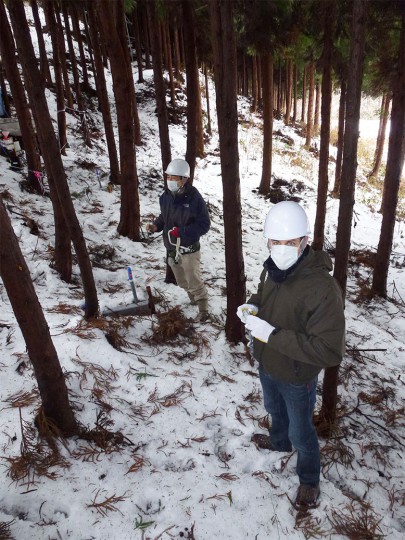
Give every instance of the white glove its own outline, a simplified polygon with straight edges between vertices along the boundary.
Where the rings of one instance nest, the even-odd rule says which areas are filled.
[[[251,332],[252,336],[261,341],[267,343],[270,335],[275,328],[264,320],[257,317],[253,315],[248,315],[246,319],[246,323],[245,324],[247,329]]]
[[[258,312],[258,308],[256,305],[250,304],[243,304],[237,308],[237,315],[244,324],[246,323],[246,319],[248,315],[256,315]]]

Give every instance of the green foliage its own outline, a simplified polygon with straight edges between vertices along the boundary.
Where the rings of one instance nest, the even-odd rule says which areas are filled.
[[[124,10],[126,14],[130,14],[131,13],[136,9],[137,5],[137,0],[124,0]]]
[[[142,516],[139,516],[140,520],[139,521],[136,517],[135,520],[135,529],[138,529],[142,531],[145,531],[147,528],[155,523],[155,521],[148,521],[144,522]]]
[[[295,0],[243,0],[238,5],[238,9],[235,14],[235,22],[240,44],[243,48],[249,49],[251,53],[264,54],[268,52],[274,52],[278,49],[289,44],[293,36],[291,32],[291,19]]]

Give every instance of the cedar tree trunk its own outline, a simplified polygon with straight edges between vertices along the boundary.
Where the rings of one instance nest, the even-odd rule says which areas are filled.
[[[239,169],[237,100],[236,85],[237,80],[236,45],[235,35],[233,27],[233,3],[216,0],[209,0],[212,40],[215,63],[214,76],[215,80],[222,179],[223,185],[223,200],[225,239],[226,282],[227,288],[227,315],[225,327],[226,336],[229,341],[235,343],[242,341],[244,334],[243,326],[236,314],[237,307],[245,301],[246,291],[246,281],[242,249],[240,184]]]
[[[334,275],[341,287],[344,298],[346,292],[347,270],[351,233],[357,164],[357,148],[358,144],[362,81],[364,64],[365,32],[366,0],[353,0],[351,47],[351,52],[348,71],[351,75],[348,82],[343,161],[341,180],[340,200],[336,244],[336,253]],[[338,366],[325,369],[325,375],[323,384],[321,417],[330,425],[334,423],[336,415],[338,372]]]
[[[380,237],[376,257],[376,261],[373,274],[372,290],[374,294],[385,297],[387,292],[387,281],[393,238],[398,197],[402,170],[404,163],[405,119],[405,10],[402,14],[402,24],[397,69],[397,75],[393,80],[393,91],[391,121],[387,164],[384,183],[383,214]]]
[[[30,360],[32,363],[40,394],[45,416],[53,421],[66,437],[79,433],[72,409],[69,403],[66,384],[56,351],[51,338],[48,325],[45,318],[31,279],[28,267],[22,254],[5,207],[0,196],[0,276],[3,282],[14,313],[24,338]]]
[[[259,190],[259,194],[266,195],[270,193],[270,189],[272,170],[272,143],[273,121],[273,60],[272,53],[267,53],[262,58],[263,97],[263,142],[262,165],[262,175]]]

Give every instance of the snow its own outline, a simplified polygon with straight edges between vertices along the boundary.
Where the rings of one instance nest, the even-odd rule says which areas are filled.
[[[20,191],[21,174],[11,171],[5,158],[0,158],[0,191],[12,197],[5,200],[64,370],[75,415],[82,425],[93,429],[100,410],[110,430],[124,434],[124,444],[103,451],[94,444],[75,437],[58,446],[66,465],[49,467],[54,479],[39,475],[20,481],[12,481],[9,459],[21,455],[20,413],[26,429],[33,429],[33,419],[40,402],[25,345],[4,288],[0,281],[1,314],[0,319],[2,429],[0,436],[2,462],[0,492],[0,522],[9,522],[12,535],[20,540],[65,539],[127,540],[134,538],[254,539],[327,537],[336,540],[349,537],[333,525],[341,515],[356,521],[354,538],[361,538],[360,521],[368,512],[370,528],[392,540],[401,539],[405,536],[404,411],[405,320],[404,315],[405,282],[403,275],[405,248],[403,221],[397,221],[388,284],[389,300],[358,301],[359,284],[370,281],[370,268],[356,263],[349,267],[347,307],[347,349],[383,349],[347,354],[342,365],[339,392],[340,431],[329,441],[321,439],[322,469],[320,506],[303,518],[290,506],[296,492],[295,453],[270,453],[256,449],[249,440],[253,432],[264,431],[265,416],[256,366],[250,365],[243,345],[231,346],[224,337],[226,301],[222,209],[222,188],[217,136],[215,132],[206,148],[207,156],[197,162],[195,184],[211,208],[212,228],[202,240],[202,271],[209,290],[213,322],[195,327],[199,348],[187,338],[178,338],[174,343],[152,344],[151,338],[155,316],[116,320],[125,343],[120,351],[112,347],[104,335],[113,328],[84,322],[80,308],[83,301],[77,265],[72,284],[63,283],[49,264],[54,232],[50,199]],[[102,138],[96,141],[92,150],[83,145],[75,118],[67,115],[69,148],[63,157],[74,202],[90,252],[97,246],[114,249],[114,254],[93,270],[101,308],[132,301],[126,274],[127,264],[132,266],[139,296],[144,299],[147,284],[161,301],[156,308],[161,312],[179,305],[187,318],[195,318],[196,312],[182,289],[165,283],[164,252],[161,237],[150,243],[134,243],[115,232],[119,217],[119,188],[108,191],[108,161]],[[244,259],[248,293],[254,292],[267,252],[261,226],[271,203],[255,193],[261,174],[261,142],[260,119],[249,111],[249,103],[241,98],[238,109],[244,119],[239,130]],[[144,144],[136,150],[143,226],[159,212],[158,199],[162,186],[158,131],[153,99],[139,100],[139,112]],[[294,139],[294,146],[288,146],[277,136],[274,141],[274,177],[304,183],[304,190],[298,194],[314,225],[317,179],[317,161],[303,148],[304,140],[277,120],[274,127]],[[377,213],[379,201],[359,171],[351,248],[376,250],[382,216]],[[185,155],[185,122],[170,126],[172,157]],[[330,243],[335,243],[339,201],[328,197],[326,233]],[[25,213],[39,224],[40,236],[32,236],[22,217],[14,212]],[[80,161],[94,162],[102,172],[100,184],[95,171],[77,166]],[[138,94],[151,85],[152,71],[145,71],[145,83],[136,85]],[[214,89],[210,85],[210,105],[215,129]],[[55,96],[47,93],[53,119],[56,112]],[[91,112],[95,122],[101,125],[99,112]],[[93,506],[110,498],[110,506]],[[345,454],[336,450],[341,444]]]

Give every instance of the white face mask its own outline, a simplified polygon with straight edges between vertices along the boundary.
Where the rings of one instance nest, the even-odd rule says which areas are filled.
[[[174,193],[178,191],[179,189],[178,182],[174,180],[168,180],[167,183],[168,189],[172,192]]]
[[[299,248],[294,246],[282,245],[275,245],[270,247],[270,254],[273,261],[280,270],[285,270],[289,268],[295,264],[298,259],[298,254]]]

